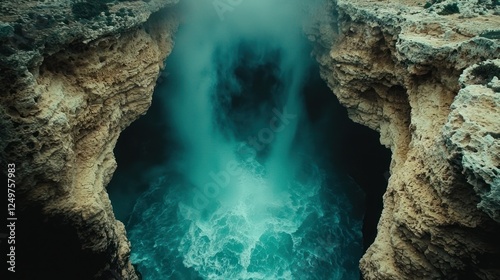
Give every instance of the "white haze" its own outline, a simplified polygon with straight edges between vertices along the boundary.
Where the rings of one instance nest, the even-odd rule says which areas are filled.
[[[311,131],[305,111],[302,93],[312,67],[309,44],[302,31],[304,22],[311,22],[311,11],[323,5],[323,1],[246,0],[235,1],[182,0],[180,4],[180,12],[183,20],[176,36],[174,52],[167,62],[170,73],[168,86],[158,92],[162,97],[169,121],[174,129],[168,133],[180,144],[180,149],[165,165],[164,170],[178,174],[176,178],[167,174],[138,200],[131,222],[130,238],[133,246],[132,260],[137,263],[147,279],[193,279],[194,275],[206,279],[338,279],[358,276],[356,262],[360,254],[360,220],[346,218],[352,209],[343,195],[322,197],[321,192],[325,192],[326,177],[337,177],[321,170],[315,161],[313,140],[319,132]],[[261,68],[276,81],[276,86],[269,87],[266,92],[248,90],[265,85],[247,84],[235,73],[242,67],[249,71]],[[252,105],[245,104],[233,105],[238,98],[247,98]],[[337,249],[317,253],[319,245]],[[349,184],[340,179],[335,184]]]

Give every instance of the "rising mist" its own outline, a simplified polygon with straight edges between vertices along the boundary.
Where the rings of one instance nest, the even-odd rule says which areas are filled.
[[[321,1],[308,2],[271,0],[217,1],[185,0],[179,6],[183,21],[175,39],[176,44],[173,52],[166,62],[169,75],[165,84],[157,89],[170,129],[167,133],[175,144],[175,150],[170,150],[163,163],[153,174],[150,188],[138,199],[127,227],[132,245],[132,260],[146,279],[359,279],[357,263],[361,255],[361,217],[353,211],[352,200],[344,190],[358,189],[348,178],[331,168],[321,157],[327,147],[318,147],[322,136],[332,126],[327,114],[313,123],[304,104],[304,89],[314,65],[310,55],[310,46],[302,31],[303,24],[314,20],[311,12]]]

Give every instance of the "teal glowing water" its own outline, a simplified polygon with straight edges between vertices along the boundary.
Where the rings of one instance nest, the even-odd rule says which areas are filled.
[[[302,10],[290,5],[301,1],[253,0],[243,3],[222,22],[197,6],[200,1],[185,1],[190,19],[178,32],[174,51],[167,61],[170,83],[156,93],[164,95],[164,106],[173,130],[168,133],[179,143],[177,154],[169,158],[156,182],[137,201],[127,228],[132,247],[131,259],[146,280],[185,279],[359,279],[357,264],[362,252],[361,235],[361,215],[355,213],[352,202],[359,193],[356,185],[332,169],[320,166],[321,148],[315,147],[315,140],[322,131],[313,131],[302,102],[302,93],[311,62],[307,40],[303,37],[299,20]]]
[[[304,159],[302,172],[287,182],[286,188],[276,192],[271,185],[264,168],[253,158],[240,163],[242,170],[234,184],[229,186],[235,194],[231,195],[231,201],[213,200],[204,212],[188,206],[190,195],[177,178],[161,177],[139,201],[135,208],[129,235],[133,245],[132,262],[137,264],[145,279],[332,279],[359,279],[357,263],[361,255],[361,220],[352,218],[352,208],[344,195],[330,191],[336,187],[325,185],[325,175],[312,163]],[[357,187],[348,180],[335,179],[339,185]]]

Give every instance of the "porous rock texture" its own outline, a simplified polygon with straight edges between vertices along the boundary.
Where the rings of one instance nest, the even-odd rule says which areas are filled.
[[[378,226],[377,238],[361,259],[360,268],[365,279],[500,279],[500,249],[498,240],[500,218],[499,181],[500,154],[499,73],[492,65],[497,65],[500,54],[498,1],[454,1],[447,4],[458,3],[459,12],[450,14],[442,12],[447,3],[434,1],[399,0],[340,0],[328,2],[328,19],[306,30],[315,45],[314,53],[320,65],[321,75],[347,110],[351,119],[380,132],[380,142],[392,150],[391,174],[384,198],[384,207]],[[483,66],[482,72],[473,70]]]
[[[124,225],[115,219],[105,187],[109,182],[116,167],[113,150],[120,132],[149,108],[154,87],[165,58],[173,47],[172,36],[178,26],[172,0],[130,1],[46,1],[9,1],[0,3],[0,71],[1,75],[0,114],[0,154],[4,173],[8,162],[15,164],[17,215],[16,279],[138,279],[137,274],[129,261],[130,245],[126,237]],[[99,14],[85,14],[80,18],[71,7],[78,2],[84,2],[93,7],[106,8]]]
[[[488,0],[426,1],[412,0],[330,0],[317,25],[308,27],[307,33],[315,45],[315,54],[320,64],[322,76],[339,99],[348,109],[351,119],[380,132],[381,142],[392,150],[391,174],[376,239],[361,260],[360,266],[365,279],[500,279],[500,249],[497,244],[499,229],[499,134],[499,78],[493,65],[498,66],[500,23],[498,1]],[[4,173],[6,163],[16,164],[16,189],[17,279],[138,279],[129,261],[129,246],[123,224],[115,219],[105,188],[116,166],[112,151],[120,132],[149,107],[152,92],[164,59],[172,49],[172,35],[176,27],[176,18],[171,8],[175,0],[122,1],[87,0],[22,0],[0,2],[0,155]]]

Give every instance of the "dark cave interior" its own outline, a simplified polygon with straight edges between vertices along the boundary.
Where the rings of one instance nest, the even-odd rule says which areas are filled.
[[[325,160],[330,162],[336,168],[344,171],[362,188],[366,197],[364,205],[359,205],[364,211],[363,234],[363,243],[365,251],[373,241],[376,235],[376,228],[382,209],[382,197],[386,188],[391,152],[380,144],[378,133],[349,119],[346,110],[319,76],[319,69],[315,69],[304,89],[304,102],[308,116],[312,123],[321,121],[326,113],[331,120],[331,129],[321,131],[324,135],[321,145],[330,145]],[[152,105],[146,114],[130,125],[121,135],[115,149],[115,153],[118,167],[108,188],[116,216],[126,224],[138,196],[147,189],[150,182],[148,178],[155,173],[161,172],[161,165],[168,156],[178,148],[176,142],[169,137],[169,124],[164,121],[165,115],[160,101],[161,96],[154,94]],[[252,90],[266,88],[263,84],[276,82],[265,69],[259,68],[255,73],[251,74],[238,67],[238,75],[255,85]],[[246,99],[243,97],[233,102],[232,106],[241,106]],[[144,170],[144,173],[137,173],[137,170]],[[166,85],[158,84],[159,88]]]

